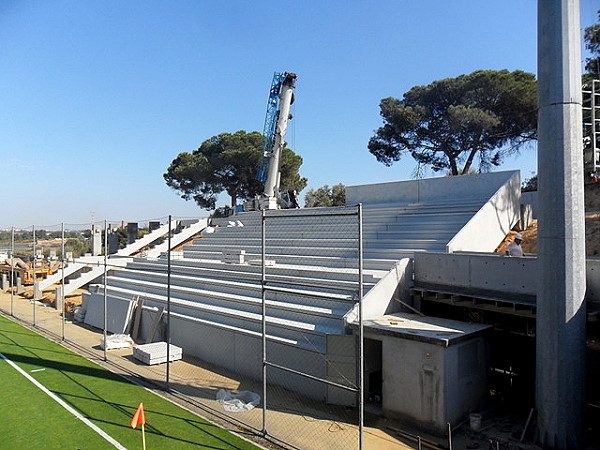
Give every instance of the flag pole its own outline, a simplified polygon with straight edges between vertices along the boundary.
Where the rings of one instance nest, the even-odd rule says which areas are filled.
[[[144,423],[141,424],[142,428],[142,436],[143,446],[143,450],[146,450],[145,433],[145,427]]]
[[[138,407],[132,418],[131,423],[132,428],[136,428],[140,423],[142,427],[142,432],[143,450],[146,450],[145,435],[145,416],[144,412],[143,401]]]

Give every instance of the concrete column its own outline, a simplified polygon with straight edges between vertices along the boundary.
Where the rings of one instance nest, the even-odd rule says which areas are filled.
[[[128,245],[136,241],[138,237],[138,223],[133,223],[131,222],[127,224]]]
[[[19,295],[23,293],[24,291],[22,283],[21,277],[16,277],[16,293]]]
[[[1,277],[1,285],[2,291],[8,291],[9,287],[8,278],[7,274],[2,274]]]
[[[536,406],[538,414],[538,439],[544,448],[564,449],[581,448],[584,428],[585,396],[585,249],[581,91],[580,20],[579,0],[538,0],[538,106],[539,110],[538,175],[539,215],[538,246],[541,279],[537,302],[536,365]]]
[[[109,248],[108,254],[112,254],[116,253],[119,249],[119,238],[118,231],[116,230],[111,230],[108,235],[108,250]]]
[[[55,306],[56,310],[63,312],[64,312],[64,293],[63,295],[64,290],[64,286],[58,286],[55,291],[56,299]]]
[[[101,226],[96,224],[92,224],[91,231],[91,250],[92,256],[98,256],[102,254],[102,230]]]

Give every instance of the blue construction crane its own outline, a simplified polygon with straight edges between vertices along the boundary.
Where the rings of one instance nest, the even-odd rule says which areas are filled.
[[[287,121],[292,117],[289,113],[290,106],[293,102],[293,90],[295,86],[296,74],[287,72],[275,72],[269,95],[263,134],[265,138],[262,158],[257,173],[256,179],[265,183],[263,194],[261,198],[261,209],[272,209],[277,207],[279,195],[279,186],[281,153],[285,143],[285,135],[287,127]]]

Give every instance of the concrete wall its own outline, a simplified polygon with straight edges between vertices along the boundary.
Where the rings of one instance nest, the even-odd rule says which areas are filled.
[[[237,332],[224,326],[216,326],[197,318],[171,313],[171,343],[182,348],[184,356],[190,355],[248,378],[261,381],[262,377],[262,338],[259,334]],[[267,357],[268,361],[322,378],[326,377],[326,359],[323,354],[283,343],[269,340],[267,346]],[[309,379],[273,368],[268,368],[268,384],[276,384],[315,400],[326,401],[326,385]],[[140,339],[144,341],[150,332],[154,316],[154,307],[144,306],[140,329]],[[159,332],[154,338],[159,341]]]
[[[537,191],[528,191],[521,193],[521,204],[530,204],[532,209],[532,217],[537,220],[538,200],[538,195]]]
[[[419,253],[414,255],[414,284],[428,284],[441,286],[445,285],[460,289],[471,290],[497,291],[504,295],[531,295],[536,296],[538,292],[538,261],[536,257],[508,257],[498,254],[473,254]],[[586,263],[586,301],[600,304],[600,258],[587,258]]]
[[[400,311],[402,308],[402,304],[394,300],[395,297],[406,303],[411,303],[410,286],[412,283],[412,262],[410,258],[404,258],[395,265],[363,298],[363,318],[369,318]],[[345,323],[358,322],[359,314],[359,307],[358,303],[344,316]]]
[[[592,302],[596,303],[600,303],[600,258],[593,257],[595,258],[588,258],[586,261],[586,300]]]
[[[445,285],[461,289],[470,290],[500,291],[505,294],[537,295],[537,258],[531,257],[506,257],[500,254],[470,254],[420,253],[414,255],[414,280],[415,284]]]
[[[346,205],[354,205],[360,203],[413,203],[433,201],[454,200],[464,198],[468,199],[477,198],[488,198],[495,194],[499,187],[516,175],[518,177],[518,171],[507,171],[452,177],[443,177],[363,185],[351,186],[346,186]]]
[[[457,251],[493,251],[504,238],[509,231],[520,219],[520,177],[519,172],[502,172],[511,175],[501,187],[492,195],[490,199],[469,221],[455,236],[447,245],[447,251],[451,253]]]
[[[453,346],[448,347],[365,331],[365,338],[382,341],[383,377],[382,408],[386,416],[401,419],[428,431],[441,435],[447,432],[447,423],[456,424],[469,413],[483,406],[487,392],[487,347],[483,337],[475,337]]]

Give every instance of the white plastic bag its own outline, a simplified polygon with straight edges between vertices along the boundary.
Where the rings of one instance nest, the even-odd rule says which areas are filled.
[[[217,392],[216,401],[223,405],[224,410],[228,412],[239,412],[248,411],[252,409],[260,403],[260,396],[257,394],[250,391],[241,391],[236,394],[232,394],[229,390],[221,389]]]

